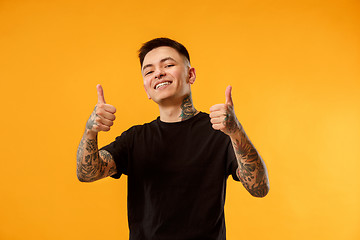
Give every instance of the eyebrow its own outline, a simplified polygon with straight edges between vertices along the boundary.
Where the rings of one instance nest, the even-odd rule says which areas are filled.
[[[161,58],[160,63],[162,63],[169,60],[175,61],[176,63],[178,62],[174,59],[170,57],[167,57],[162,59]],[[146,68],[153,66],[153,64],[146,64],[148,65],[144,65],[142,69],[143,72]]]

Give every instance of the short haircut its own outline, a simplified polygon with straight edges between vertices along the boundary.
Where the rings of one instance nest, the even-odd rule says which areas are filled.
[[[190,57],[188,52],[186,48],[180,43],[171,39],[167,38],[155,38],[143,44],[141,48],[139,50],[139,56],[141,67],[142,67],[144,59],[147,53],[154,49],[159,47],[166,46],[170,47],[176,50],[179,54],[184,56],[189,62],[190,64]]]

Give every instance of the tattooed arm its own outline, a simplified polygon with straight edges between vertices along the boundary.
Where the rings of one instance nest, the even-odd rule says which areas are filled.
[[[104,150],[99,151],[97,141],[97,133],[95,136],[90,133],[87,128],[80,142],[77,153],[77,176],[80,182],[92,182],[108,176],[110,176],[116,173],[116,166],[114,161],[110,153]]]
[[[117,172],[115,163],[110,153],[104,150],[98,150],[97,136],[99,131],[109,131],[115,119],[115,108],[105,102],[101,85],[97,85],[98,93],[98,102],[88,121],[87,122],[85,132],[80,142],[77,153],[77,176],[80,182],[91,182],[114,174]]]
[[[223,131],[226,134],[231,138],[232,143],[238,164],[237,175],[243,185],[252,196],[258,197],[262,197],[266,196],[269,190],[269,183],[268,176],[265,164],[255,148],[247,136],[242,126],[236,117],[231,96],[231,87],[228,87],[225,92],[226,98],[226,104],[218,104],[211,107],[210,112],[211,121],[214,129]]]
[[[252,196],[258,197],[262,197],[266,196],[269,190],[269,182],[266,168],[265,164],[255,148],[247,136],[240,123],[235,119],[238,127],[234,130],[230,136],[235,153],[238,163],[237,175],[243,185],[248,191]],[[224,124],[233,124],[225,120]]]

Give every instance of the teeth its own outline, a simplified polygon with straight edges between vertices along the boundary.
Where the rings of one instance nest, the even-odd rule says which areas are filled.
[[[169,82],[165,82],[161,83],[157,85],[156,84],[156,89],[157,89],[163,86],[168,85],[171,83]]]

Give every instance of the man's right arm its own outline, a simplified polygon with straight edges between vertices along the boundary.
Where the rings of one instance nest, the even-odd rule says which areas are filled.
[[[98,102],[88,121],[87,122],[85,131],[78,147],[77,156],[77,176],[80,182],[92,182],[117,173],[116,164],[111,154],[105,150],[98,150],[98,145],[97,136],[99,131],[109,131],[115,119],[115,114],[116,110],[114,106],[105,103],[103,92],[101,85],[97,85],[98,95]]]

